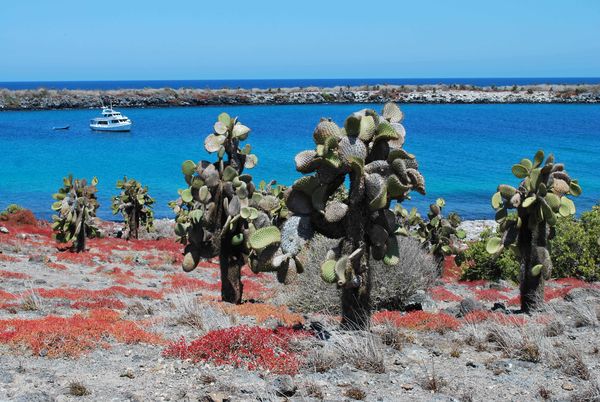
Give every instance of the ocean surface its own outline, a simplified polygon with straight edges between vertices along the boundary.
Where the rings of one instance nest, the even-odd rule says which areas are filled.
[[[547,77],[537,78],[526,77],[522,78],[375,78],[353,79],[258,79],[236,80],[145,80],[101,81],[46,81],[24,82],[0,82],[0,88],[6,88],[11,90],[44,88],[49,89],[78,89],[101,90],[124,89],[159,88],[186,88],[215,89],[228,88],[232,89],[239,88],[248,89],[257,88],[261,89],[317,86],[321,87],[375,85],[389,84],[394,85],[459,84],[481,86],[501,86],[547,84],[600,84],[600,77]]]
[[[167,201],[177,198],[177,189],[186,186],[180,168],[181,162],[187,159],[199,160],[208,157],[203,146],[204,137],[210,132],[218,114],[224,110],[253,129],[248,141],[259,158],[258,166],[250,171],[257,181],[274,179],[283,184],[290,184],[298,177],[293,160],[296,152],[314,147],[311,133],[321,117],[331,117],[340,125],[351,112],[369,106],[380,111],[382,105],[321,105],[251,106],[137,109],[121,110],[135,122],[131,133],[100,133],[89,130],[88,121],[100,113],[94,110],[28,111],[0,112],[0,210],[13,202],[31,209],[40,217],[50,218],[51,195],[61,186],[63,176],[72,173],[78,177],[99,177],[100,218],[115,219],[110,210],[110,198],[117,193],[114,183],[125,175],[136,178],[148,186],[156,201],[155,212],[158,217],[172,217]],[[525,156],[531,158],[539,148],[554,153],[558,161],[563,162],[573,177],[579,179],[584,192],[575,202],[579,211],[588,209],[600,199],[600,105],[529,104],[447,105],[410,105],[403,105],[407,135],[405,149],[416,155],[426,180],[427,196],[416,194],[404,205],[418,207],[424,214],[429,203],[442,196],[447,202],[447,212],[456,211],[468,219],[494,218],[490,198],[499,183],[519,183],[511,174],[511,166]],[[71,125],[68,131],[53,131],[51,127]]]

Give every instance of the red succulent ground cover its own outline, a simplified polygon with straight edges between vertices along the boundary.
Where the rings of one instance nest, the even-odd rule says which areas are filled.
[[[474,289],[474,293],[477,299],[483,301],[491,301],[496,302],[494,301],[508,300],[509,297],[496,289]]]
[[[214,291],[220,291],[220,283],[210,283],[200,279],[192,277],[188,274],[182,273],[176,273],[172,274],[165,275],[167,287],[171,287],[173,289],[183,289],[189,291],[205,290]]]
[[[295,352],[291,345],[292,340],[305,337],[310,335],[304,331],[298,331],[285,327],[270,329],[258,327],[238,326],[231,328],[210,331],[200,338],[188,343],[184,339],[171,343],[163,352],[164,357],[184,359],[190,359],[195,362],[203,361],[210,362],[216,365],[232,365],[236,367],[242,367],[252,370],[266,370],[280,374],[296,374],[301,364],[301,354]]]
[[[106,308],[120,310],[124,309],[128,306],[125,303],[118,299],[112,298],[101,298],[96,300],[90,301],[78,301],[71,303],[70,307],[74,309],[82,310],[83,309],[93,309]]]
[[[0,342],[15,347],[27,347],[35,356],[43,353],[49,357],[77,357],[97,347],[110,348],[106,338],[112,338],[119,342],[130,344],[139,343],[162,344],[162,340],[159,336],[146,331],[134,322],[122,320],[118,312],[108,309],[101,308],[92,310],[87,315],[77,314],[70,317],[49,316],[38,319],[14,319],[0,320]]]
[[[52,262],[46,262],[46,266],[49,268],[57,270],[67,270],[68,268],[66,265],[58,263]]]
[[[31,276],[24,273],[15,272],[3,270],[0,270],[0,278],[7,279],[27,279],[31,278]]]
[[[18,260],[18,258],[4,254],[0,253],[0,261],[7,262],[17,262]]]
[[[490,320],[492,320],[502,325],[509,325],[520,326],[524,325],[527,321],[526,317],[522,315],[517,315],[507,314],[499,312],[495,312],[482,310],[468,312],[463,318],[464,321],[469,324],[475,324]]]
[[[443,286],[437,286],[429,289],[429,292],[434,301],[459,301],[463,299],[461,297],[453,293],[447,289]]]
[[[449,314],[443,313],[433,313],[422,311],[414,311],[403,314],[397,311],[383,311],[373,314],[373,322],[377,324],[384,323],[388,323],[400,327],[422,331],[433,331],[444,332],[448,330],[457,330],[461,324],[459,320]]]
[[[73,301],[82,301],[86,300],[91,301],[112,297],[121,296],[129,298],[140,297],[138,298],[155,299],[162,299],[163,295],[162,292],[143,289],[130,288],[122,286],[114,286],[104,289],[95,290],[72,288],[62,288],[52,289],[38,288],[33,290],[41,297],[46,298],[58,298]]]
[[[459,281],[458,283],[462,285],[466,286],[470,288],[481,287],[485,287],[488,283],[488,281],[486,280],[474,280],[472,281]]]

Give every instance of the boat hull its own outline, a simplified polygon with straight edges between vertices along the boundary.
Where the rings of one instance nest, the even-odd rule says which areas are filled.
[[[94,124],[90,124],[90,128],[95,131],[118,132],[127,132],[131,130],[132,124],[133,123],[124,123],[122,124],[100,125]]]

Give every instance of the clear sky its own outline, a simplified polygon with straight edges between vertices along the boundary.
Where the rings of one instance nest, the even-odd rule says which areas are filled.
[[[2,0],[0,7],[0,81],[75,80],[296,78],[362,78],[487,77],[581,77],[600,76],[600,0],[417,0],[339,1],[317,0],[235,0],[231,1],[181,0],[162,1],[146,0]]]

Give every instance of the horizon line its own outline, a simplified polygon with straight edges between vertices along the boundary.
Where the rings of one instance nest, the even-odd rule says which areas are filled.
[[[114,79],[91,79],[69,80],[46,79],[44,80],[16,80],[0,81],[3,83],[26,83],[49,82],[121,82],[119,81],[138,82],[167,81],[264,81],[287,80],[359,80],[363,79],[376,80],[408,80],[459,79],[563,79],[600,79],[600,76],[469,76],[461,77],[338,77],[305,77],[283,78],[199,78],[173,79],[169,78],[137,79],[128,79],[124,78]]]

